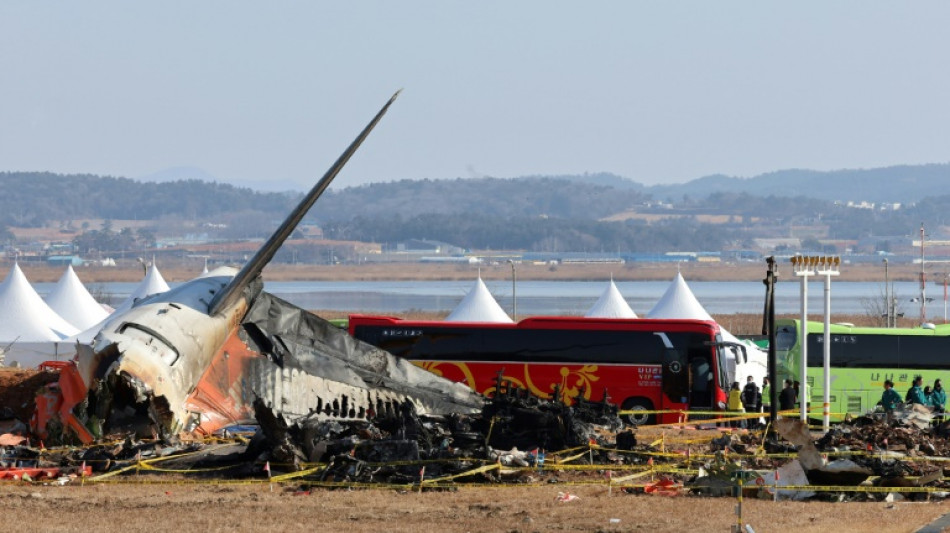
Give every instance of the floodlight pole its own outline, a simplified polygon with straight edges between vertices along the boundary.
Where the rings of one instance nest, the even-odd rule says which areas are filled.
[[[800,419],[807,424],[808,404],[807,377],[808,347],[807,340],[808,325],[807,304],[808,277],[815,274],[815,257],[793,256],[791,260],[795,275],[801,278],[800,294],[801,302],[800,353],[800,387],[799,391],[800,411]]]
[[[507,262],[511,265],[512,275],[512,320],[517,321],[517,309],[516,286],[516,269],[514,260],[509,259]]]
[[[890,328],[891,326],[891,317],[890,294],[889,286],[888,263],[888,259],[884,257],[883,262],[884,266],[885,282],[885,293],[886,323],[885,327]]]
[[[839,276],[840,257],[819,257],[818,262],[817,275],[825,276],[824,291],[824,325],[823,348],[824,380],[823,403],[823,431],[827,432],[830,428],[830,402],[831,374],[830,369],[831,349],[830,326],[831,292],[831,276]]]

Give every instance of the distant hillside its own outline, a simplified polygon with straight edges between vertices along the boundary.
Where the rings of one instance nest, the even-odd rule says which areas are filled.
[[[634,187],[620,190],[611,186],[560,177],[525,177],[513,179],[479,178],[447,180],[406,180],[395,182],[369,184],[326,193],[314,215],[320,221],[339,221],[356,217],[407,216],[422,214],[454,214],[475,213],[488,217],[552,217],[574,219],[599,219],[645,201],[647,197]]]
[[[726,246],[749,248],[754,238],[787,236],[799,226],[816,238],[856,240],[874,236],[905,236],[914,234],[922,222],[935,230],[947,225],[946,213],[950,210],[950,164],[829,172],[787,170],[746,179],[712,175],[686,184],[648,187],[612,174],[397,181],[327,191],[306,219],[321,225],[328,238],[390,243],[412,238],[435,239],[470,248],[612,251],[706,250]],[[88,228],[80,219],[151,221],[135,236],[140,239],[196,235],[210,238],[242,240],[267,236],[298,200],[302,193],[263,193],[230,185],[191,180],[147,184],[125,178],[9,172],[0,174],[0,239],[9,239],[5,227],[45,227],[52,221],[65,221],[62,228],[76,233]],[[832,200],[904,203],[901,210],[856,209],[834,204]],[[654,201],[670,198],[669,204]]]
[[[63,220],[87,218],[150,220],[170,216],[192,220],[208,220],[225,214],[247,211],[279,214],[288,212],[294,202],[287,194],[261,193],[228,185],[194,180],[159,183],[143,183],[124,178],[106,177],[91,175],[65,175],[37,172],[0,172],[0,183],[4,184],[0,198],[0,226],[39,226],[50,220]]]
[[[950,164],[931,164],[914,166],[907,165],[873,169],[821,171],[790,169],[764,174],[750,178],[740,178],[717,175],[708,176],[677,185],[660,185],[647,187],[643,190],[657,199],[679,199],[686,195],[693,197],[704,197],[714,193],[744,193],[756,196],[777,196],[786,197],[801,196],[830,201],[881,202],[914,203],[930,196],[944,194],[950,190]]]

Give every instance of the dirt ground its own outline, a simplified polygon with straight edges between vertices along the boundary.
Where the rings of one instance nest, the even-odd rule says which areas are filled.
[[[58,380],[59,374],[55,372],[46,372],[33,369],[20,369],[0,367],[0,409],[10,408],[15,416],[24,423],[28,423],[35,407],[35,396],[37,391],[46,384]]]
[[[563,480],[602,481],[600,473],[591,472],[559,477],[562,482],[535,486],[464,486],[455,491],[426,491],[422,493],[391,489],[327,490],[301,491],[297,484],[275,485],[273,492],[263,480],[244,482],[197,481],[192,478],[135,476],[115,478],[116,482],[61,486],[33,485],[16,482],[0,482],[0,502],[4,526],[13,531],[85,532],[192,531],[345,531],[356,533],[443,531],[517,531],[645,531],[652,532],[725,531],[737,521],[735,498],[626,494],[616,488],[610,496],[605,485],[565,484]],[[880,502],[775,502],[745,498],[742,518],[758,532],[864,532],[879,529],[888,533],[913,532],[950,511],[950,501],[884,503]],[[0,371],[0,406],[28,402],[30,388],[40,386],[50,376],[33,372],[8,369]],[[677,430],[649,427],[638,430],[638,438],[647,443],[662,434],[672,441],[696,439],[698,430]],[[569,492],[579,497],[574,502],[556,503],[558,492]],[[555,477],[547,473],[541,481]]]
[[[267,484],[244,485],[180,484],[127,485],[121,484],[53,487],[0,484],[0,506],[6,531],[87,532],[191,531],[214,532],[253,531],[283,532],[298,531],[343,531],[357,533],[442,531],[446,532],[625,531],[665,532],[726,531],[737,521],[734,498],[674,497],[607,493],[606,488],[589,486],[570,487],[556,486],[500,488],[463,488],[455,492],[410,492],[391,490],[318,490],[300,492],[294,487],[279,487],[270,493]],[[885,531],[889,533],[913,532],[950,511],[950,502],[907,503],[868,503],[774,502],[744,499],[742,519],[760,533],[793,531],[807,533]],[[568,490],[579,499],[558,504],[557,493]]]

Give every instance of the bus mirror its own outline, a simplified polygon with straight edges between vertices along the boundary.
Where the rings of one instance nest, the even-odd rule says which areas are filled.
[[[742,361],[745,363],[748,363],[748,354],[745,346],[740,344],[734,344],[733,347],[738,348],[738,351],[741,352]]]
[[[737,362],[746,363],[748,362],[748,356],[745,345],[739,343],[727,342],[718,342],[708,341],[703,344],[710,346],[716,346],[722,348],[730,348],[735,350]]]

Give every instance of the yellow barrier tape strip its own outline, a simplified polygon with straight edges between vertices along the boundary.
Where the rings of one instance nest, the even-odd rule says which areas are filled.
[[[270,477],[269,481],[278,483],[307,476],[318,472],[322,470],[322,466],[303,470],[279,475]]]
[[[496,463],[494,464],[486,465],[461,473],[443,476],[436,478],[423,480],[423,485],[434,484],[463,477],[470,476],[494,470],[500,470],[502,466]]]
[[[236,464],[227,466],[216,467],[197,469],[169,469],[157,467],[144,461],[138,464],[142,470],[146,470],[152,472],[184,473],[198,473],[222,471],[235,468],[241,466]]]
[[[584,453],[577,454],[573,456],[565,458],[562,458],[557,461],[557,464],[561,464],[568,463],[581,458],[587,457],[589,454],[589,452],[582,452]]]

